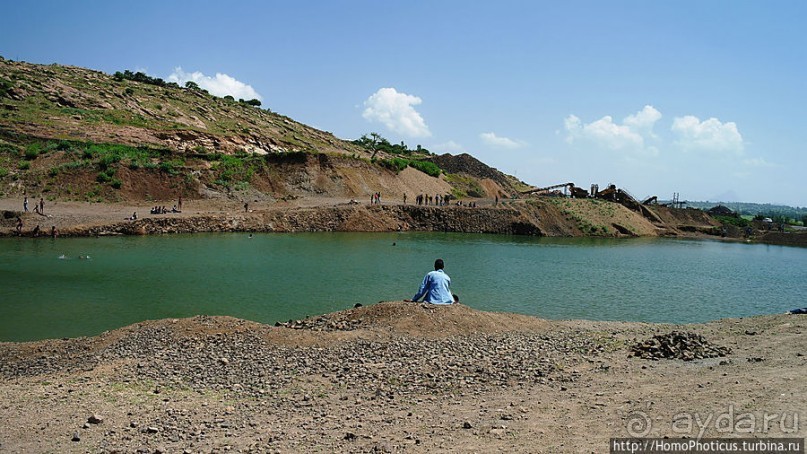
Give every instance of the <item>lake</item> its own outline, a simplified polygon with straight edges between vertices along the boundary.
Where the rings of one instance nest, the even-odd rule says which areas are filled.
[[[453,289],[463,303],[478,309],[522,313],[552,319],[586,319],[684,323],[781,312],[806,305],[807,249],[780,246],[668,239],[634,239],[548,238],[469,234],[408,232],[392,233],[203,234],[163,236],[38,239],[0,238],[0,341],[18,341],[91,335],[144,320],[199,315],[227,315],[265,323],[300,318],[388,300],[412,298],[424,274],[432,269],[434,258],[444,258]]]

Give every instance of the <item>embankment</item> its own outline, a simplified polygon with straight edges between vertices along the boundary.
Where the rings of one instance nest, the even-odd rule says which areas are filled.
[[[505,234],[543,236],[655,236],[666,231],[651,224],[639,215],[614,203],[607,217],[597,213],[584,201],[576,202],[574,211],[554,203],[531,201],[497,206],[478,207],[458,206],[373,205],[345,204],[310,207],[276,208],[237,213],[230,212],[208,213],[194,216],[154,215],[131,221],[118,221],[110,223],[63,227],[60,234],[70,236],[133,235],[206,232],[317,232],[340,231],[368,232],[407,231],[424,231]]]

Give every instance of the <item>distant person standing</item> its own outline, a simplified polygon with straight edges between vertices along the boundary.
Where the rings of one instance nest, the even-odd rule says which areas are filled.
[[[39,213],[40,215],[44,215],[44,199],[42,198],[40,198],[39,205]]]
[[[180,212],[182,209],[182,197],[183,196],[179,195],[178,200],[178,205],[177,203],[178,209]]]
[[[24,208],[24,212],[29,212],[28,205],[28,198],[26,194],[24,198],[24,204],[23,202]]]
[[[437,259],[434,264],[434,270],[426,274],[418,291],[412,299],[407,301],[412,301],[417,302],[420,298],[424,297],[424,302],[434,304],[450,304],[454,303],[454,298],[450,290],[450,285],[451,281],[449,276],[444,271],[444,261],[441,259]]]
[[[21,235],[22,233],[23,225],[23,221],[22,220],[18,215],[17,219],[16,230],[18,235]]]

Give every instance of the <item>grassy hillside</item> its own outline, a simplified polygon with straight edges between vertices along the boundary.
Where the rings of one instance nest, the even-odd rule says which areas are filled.
[[[144,200],[174,197],[178,193],[199,197],[251,190],[273,197],[295,196],[295,192],[348,197],[395,186],[400,193],[421,189],[402,187],[391,180],[409,166],[437,179],[444,173],[435,157],[426,149],[409,150],[405,145],[392,145],[376,134],[349,142],[260,107],[259,101],[215,97],[192,83],[183,87],[128,70],[111,75],[88,69],[57,65],[37,65],[0,59],[0,196],[26,192],[43,194],[49,198],[97,201]],[[454,196],[478,196],[512,189],[508,177],[470,158],[474,165],[452,169],[446,181],[454,184]],[[342,168],[352,168],[350,189],[332,183],[344,178]],[[487,193],[478,182],[492,175],[500,175]]]

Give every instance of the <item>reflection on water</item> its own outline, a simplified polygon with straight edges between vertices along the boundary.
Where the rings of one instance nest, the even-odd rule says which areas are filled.
[[[63,239],[0,239],[0,340],[22,340],[95,334],[142,320],[203,314],[228,315],[268,323],[344,309],[363,303],[410,298],[437,256],[444,258],[453,289],[466,305],[485,310],[516,312],[545,317],[664,322],[693,322],[779,312],[802,306],[807,264],[807,249],[701,241],[646,239],[554,239],[510,236],[424,233],[314,233],[310,234],[212,234],[167,236]]]

